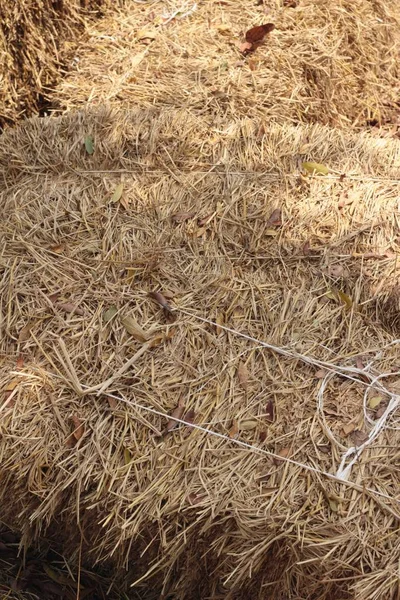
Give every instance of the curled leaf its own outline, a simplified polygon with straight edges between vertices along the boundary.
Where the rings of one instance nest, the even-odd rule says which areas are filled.
[[[373,396],[375,397],[371,397],[368,402],[369,408],[374,409],[378,407],[382,400],[382,396]]]
[[[239,431],[238,422],[238,421],[234,419],[229,430],[228,434],[230,438],[236,438]]]
[[[172,312],[172,310],[165,297],[159,292],[150,292],[148,295],[161,305],[166,311],[171,312]]]
[[[182,419],[188,423],[194,424],[195,415],[195,411],[193,409],[189,409],[184,415]]]
[[[78,441],[81,439],[84,434],[84,427],[83,423],[77,416],[73,415],[71,418],[73,425],[74,429],[73,434],[74,438]]]
[[[244,431],[249,431],[254,429],[257,428],[258,422],[255,420],[243,420],[245,421],[241,421],[239,426],[239,430]]]
[[[268,23],[262,25],[256,26],[248,30],[245,35],[246,42],[253,43],[261,42],[268,33],[272,31],[276,26],[272,23]]]
[[[303,162],[302,165],[303,169],[308,173],[314,175],[314,174],[323,175],[328,175],[329,173],[329,168],[324,165],[324,164],[313,162]]]
[[[195,213],[191,212],[182,212],[180,213],[176,213],[176,214],[172,216],[172,220],[176,223],[179,224],[191,219],[195,217]]]
[[[340,290],[337,290],[337,293],[340,300],[346,307],[347,309],[351,309],[353,305],[353,302],[351,298],[346,294]]]
[[[110,200],[111,203],[115,203],[119,201],[120,201],[121,198],[123,193],[124,187],[123,183],[119,183],[121,184],[118,184]]]
[[[270,227],[277,227],[282,225],[282,212],[280,208],[276,208],[271,214],[267,222],[267,226]]]
[[[177,419],[182,419],[183,413],[184,415],[185,408],[182,404],[178,404],[178,406],[174,409],[168,422],[166,428],[166,432],[169,432],[176,428],[179,424],[179,421],[175,420]]]
[[[116,306],[115,305],[111,305],[103,314],[103,319],[104,323],[107,323],[112,320],[113,317],[117,314],[118,310]]]
[[[132,335],[135,339],[141,342],[145,342],[148,340],[148,336],[146,333],[132,316],[124,316],[120,319],[123,326],[124,326],[128,333]]]

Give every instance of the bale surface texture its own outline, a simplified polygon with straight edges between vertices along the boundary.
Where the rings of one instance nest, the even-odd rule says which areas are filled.
[[[316,398],[322,376],[311,364],[267,350],[260,341],[337,364],[366,366],[371,360],[377,372],[398,371],[398,351],[392,331],[382,325],[378,299],[397,270],[400,145],[396,141],[340,132],[321,126],[271,126],[260,131],[260,121],[234,120],[221,131],[208,120],[183,111],[96,111],[43,120],[33,119],[0,137],[1,193],[1,318],[0,519],[22,532],[26,543],[45,534],[57,540],[71,564],[78,563],[80,548],[85,559],[111,566],[114,573],[151,597],[194,598],[395,599],[399,592],[399,436],[395,417],[361,456],[346,486],[286,459],[335,474],[343,452],[369,431],[362,411],[365,384],[334,376],[326,386],[323,415],[317,411]],[[329,176],[301,176],[299,162],[314,161],[330,167]],[[369,399],[366,413],[372,420],[388,398]],[[161,291],[173,308],[172,316],[147,294]],[[168,421],[172,414],[223,436]],[[384,381],[396,390],[395,374]]]

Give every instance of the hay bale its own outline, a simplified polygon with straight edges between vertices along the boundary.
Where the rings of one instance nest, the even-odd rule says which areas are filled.
[[[0,162],[2,166],[1,345],[0,385],[3,392],[0,425],[1,518],[20,530],[26,543],[44,534],[57,540],[71,565],[79,562],[79,548],[86,562],[101,561],[147,597],[200,598],[301,598],[374,600],[398,595],[399,509],[398,430],[387,429],[363,452],[347,486],[286,459],[335,474],[343,451],[354,443],[352,430],[367,430],[362,413],[363,384],[336,376],[327,383],[323,416],[317,411],[315,398],[321,382],[314,366],[271,352],[239,334],[320,359],[353,366],[361,353],[364,365],[382,350],[372,365],[379,372],[397,371],[398,353],[391,334],[374,317],[372,287],[390,273],[396,259],[370,257],[398,249],[395,208],[399,196],[400,145],[392,140],[340,132],[321,126],[271,126],[260,136],[258,121],[236,121],[222,131],[186,112],[117,112],[102,110],[28,122],[0,138]],[[333,175],[301,177],[298,159],[328,164]],[[196,424],[223,436],[187,426],[176,427],[161,437],[170,415],[188,415]],[[161,289],[176,310],[172,317],[147,294]],[[92,135],[95,153],[88,155],[83,144]]]
[[[110,5],[109,0],[16,0],[12,2],[1,2],[0,7],[0,81],[2,93],[0,100],[0,127],[13,123],[22,117],[36,114],[47,106],[51,106],[49,95],[51,90],[60,80],[61,72],[69,61],[74,50],[78,45],[85,26],[85,20],[89,22],[102,13],[102,9]]]
[[[348,128],[392,123],[398,116],[399,80],[398,55],[399,50],[400,8],[398,0],[339,0],[301,0],[294,9],[288,3],[268,2],[260,3],[237,0],[233,2],[197,2],[197,10],[187,16],[165,21],[176,3],[164,2],[148,6],[132,3],[119,12],[115,11],[89,30],[89,36],[77,53],[79,60],[60,84],[54,96],[57,102],[66,109],[107,102],[128,107],[176,106],[217,118],[258,117],[266,122],[319,123]],[[277,26],[255,52],[244,56],[238,47],[243,40],[246,29],[267,21]]]

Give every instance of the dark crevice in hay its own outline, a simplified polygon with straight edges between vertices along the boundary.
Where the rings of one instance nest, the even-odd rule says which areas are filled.
[[[16,0],[11,2],[5,1],[0,3],[0,53],[2,57],[0,68],[2,87],[0,101],[0,131],[22,119],[34,115],[42,115],[58,108],[59,104],[53,96],[53,92],[63,76],[67,74],[69,65],[76,51],[82,43],[82,36],[88,23],[103,16],[107,8],[117,3],[107,0]]]

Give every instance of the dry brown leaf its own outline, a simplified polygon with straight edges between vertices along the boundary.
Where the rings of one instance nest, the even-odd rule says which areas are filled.
[[[240,360],[237,372],[240,384],[244,390],[247,390],[248,384],[248,370],[246,364]]]
[[[277,465],[283,462],[283,459],[288,457],[290,453],[290,447],[284,447],[277,453],[279,457],[283,457],[282,458],[282,459],[277,457],[273,457],[273,462]]]
[[[217,335],[218,335],[222,334],[224,330],[220,327],[225,325],[225,321],[224,314],[220,312],[221,313],[218,313],[215,321],[216,325],[215,328]]]
[[[166,427],[166,432],[169,432],[176,428],[179,425],[179,421],[174,420],[177,419],[182,419],[183,413],[184,415],[185,408],[183,405],[179,404],[173,411],[169,420]]]
[[[190,493],[186,498],[188,503],[192,505],[195,505],[201,502],[205,497],[205,495]]]
[[[343,277],[345,273],[345,269],[341,265],[335,264],[337,265],[331,265],[327,267],[327,274],[332,277],[336,278],[341,277]]]
[[[386,410],[388,405],[388,403],[386,400],[385,402],[381,402],[379,407],[375,415],[375,418],[378,419],[382,417]]]
[[[75,439],[78,441],[81,439],[84,434],[84,426],[83,422],[76,416],[74,414],[71,418],[74,427],[74,431],[72,433]]]
[[[236,438],[239,431],[238,422],[238,421],[234,419],[229,430],[228,434],[230,438]]]
[[[316,371],[315,376],[317,379],[324,379],[328,373],[329,372],[325,369],[318,369],[320,370]]]
[[[271,23],[267,23],[262,25],[256,26],[248,30],[245,35],[246,42],[253,43],[261,42],[268,33],[275,29],[275,25]]]
[[[161,292],[150,292],[148,295],[164,308],[167,312],[172,312],[172,310],[166,299]]]
[[[321,452],[325,454],[330,454],[331,450],[331,449],[330,445],[326,444],[327,445],[323,444],[325,445],[317,445],[317,449]]]
[[[83,309],[76,305],[70,302],[56,302],[56,306],[62,310],[68,313],[72,314],[74,313],[83,317],[84,313]]]
[[[346,437],[355,430],[355,425],[350,423],[351,424],[346,424],[342,426],[342,431],[344,436]]]
[[[355,446],[360,446],[365,442],[367,441],[368,437],[369,437],[367,433],[357,429],[351,433],[351,438]]]
[[[173,215],[172,218],[173,221],[178,224],[182,223],[195,217],[195,213],[191,212],[181,212]]]
[[[19,333],[18,340],[19,343],[22,343],[26,341],[30,338],[30,334],[31,330],[34,326],[36,323],[36,321],[29,321],[20,331]]]
[[[267,227],[277,227],[282,225],[282,212],[280,208],[276,208],[271,214],[267,222]]]
[[[264,430],[262,431],[260,431],[259,437],[259,441],[262,442],[264,442],[266,440],[267,436],[267,432]]]
[[[188,423],[194,424],[195,414],[195,413],[194,409],[189,409],[184,415],[182,419]]]
[[[65,247],[63,244],[59,244],[57,245],[51,246],[50,245],[49,250],[54,253],[59,254],[63,253],[65,249]]]
[[[270,399],[267,401],[266,408],[266,420],[272,423],[274,420],[274,403],[272,399]]]
[[[122,324],[130,335],[131,335],[137,340],[143,343],[148,340],[148,336],[146,332],[142,329],[135,319],[131,316],[124,316],[120,319]]]
[[[107,396],[107,400],[110,408],[112,409],[116,409],[118,404],[116,399],[110,396]]]
[[[18,370],[23,368],[24,364],[24,357],[23,355],[19,355],[16,362],[16,369]]]

